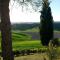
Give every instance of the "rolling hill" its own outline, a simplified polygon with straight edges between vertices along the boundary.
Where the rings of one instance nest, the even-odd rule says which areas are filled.
[[[37,27],[39,30],[40,23],[18,23],[14,24],[11,24],[11,26],[12,30],[16,30],[25,31],[37,31]],[[60,31],[60,22],[54,22],[54,30]]]

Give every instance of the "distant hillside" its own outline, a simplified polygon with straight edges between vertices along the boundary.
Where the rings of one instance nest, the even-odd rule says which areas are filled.
[[[39,23],[22,23],[18,24],[12,24],[12,30],[24,30],[22,31],[26,30],[29,30],[30,29],[39,27]]]
[[[37,27],[38,29],[40,24],[38,23],[19,23],[21,24],[15,23],[17,24],[12,24],[12,30],[18,30],[23,31],[27,30],[25,31],[29,31],[32,30],[30,29],[35,30]],[[60,31],[60,22],[54,22],[54,30]]]
[[[60,22],[55,22],[54,25],[54,30],[60,31]]]
[[[33,27],[33,28],[22,31],[24,32],[39,32],[39,27]]]

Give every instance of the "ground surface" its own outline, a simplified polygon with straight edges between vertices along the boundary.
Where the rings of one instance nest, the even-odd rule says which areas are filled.
[[[49,56],[45,53],[41,53],[39,54],[29,55],[23,56],[15,57],[14,60],[49,60]],[[60,54],[59,56],[52,59],[53,60],[60,60]],[[2,58],[0,59],[2,60]]]
[[[48,56],[44,53],[43,54],[39,54],[29,55],[16,57],[15,56],[14,60],[45,60],[43,59],[49,60]],[[2,60],[2,58],[0,59]]]
[[[26,56],[16,57],[15,60],[44,60],[44,59],[48,60],[50,59],[46,56],[48,55],[42,54],[33,54],[35,55],[30,55]]]

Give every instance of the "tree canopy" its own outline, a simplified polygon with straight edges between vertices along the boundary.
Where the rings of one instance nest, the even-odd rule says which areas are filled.
[[[53,19],[50,6],[48,5],[50,4],[48,0],[43,0],[43,4],[41,14],[40,19],[41,17],[40,28],[40,32],[41,40],[42,44],[48,46],[50,40],[53,39]]]
[[[29,6],[32,7],[33,10],[35,11],[39,11],[40,9],[41,3],[42,5],[42,0],[10,0],[13,2],[12,6],[16,5],[14,6],[18,7],[21,6],[23,11],[24,5],[28,11],[29,10]]]

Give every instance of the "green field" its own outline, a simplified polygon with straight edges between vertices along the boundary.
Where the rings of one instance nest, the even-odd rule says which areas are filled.
[[[32,49],[36,48],[34,49],[39,48],[43,48],[43,47],[40,40],[31,40],[31,36],[29,36],[29,35],[17,32],[12,32],[12,40],[13,50],[17,50],[28,49]],[[1,31],[0,33],[0,51],[1,49]]]
[[[42,48],[41,41],[39,40],[31,40],[31,36],[26,34],[13,32],[12,35],[13,48],[13,50],[16,50],[27,49],[40,48]]]
[[[14,31],[13,33],[12,31],[12,43],[13,51],[22,50],[33,49],[37,49],[35,50],[40,49],[42,49],[43,50],[47,48],[43,46],[42,45],[40,40],[32,40],[30,35],[22,33],[23,32],[18,32]],[[46,60],[49,60],[49,55],[48,57],[47,53],[41,53],[39,54],[38,52],[37,54],[31,55],[21,56],[13,58],[16,60],[44,60],[42,59],[46,58]],[[54,55],[53,59],[56,60],[60,60],[60,47],[57,47],[56,50],[53,50],[54,54]],[[0,52],[1,50],[1,31],[0,33]],[[47,52],[48,52],[48,51],[47,50]],[[1,58],[1,60],[2,60],[2,59]]]
[[[22,32],[17,31],[13,31],[12,34],[12,44],[13,50],[18,50],[27,49],[31,49],[44,48],[44,45],[43,47],[40,40],[32,40],[30,35],[22,33]],[[0,33],[0,51],[1,49],[1,31]]]

